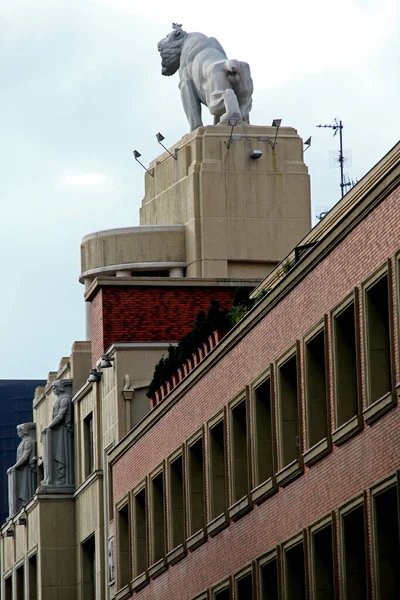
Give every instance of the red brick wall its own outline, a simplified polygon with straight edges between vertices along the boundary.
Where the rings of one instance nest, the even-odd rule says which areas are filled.
[[[212,299],[219,301],[222,309],[231,309],[235,287],[162,287],[151,286],[126,287],[108,286],[102,288],[93,299],[91,316],[92,330],[92,361],[93,365],[109,346],[115,342],[169,342],[178,341],[189,332],[197,315],[200,310],[207,310]]]
[[[143,437],[117,461],[113,469],[114,495],[115,502],[136,485],[203,424],[299,339],[327,313],[387,259],[392,258],[400,246],[400,191],[398,188],[365,219],[294,289],[209,372]],[[305,473],[244,517],[217,535],[153,581],[136,596],[141,599],[175,598],[188,599],[244,566],[253,559],[299,531],[397,468],[400,463],[400,447],[399,440],[400,410],[396,408],[342,446],[334,448],[331,454],[310,468],[306,468]],[[398,343],[396,332],[395,375],[399,382]],[[363,382],[362,401],[365,407],[365,386]],[[332,406],[332,387],[330,387],[330,401]]]

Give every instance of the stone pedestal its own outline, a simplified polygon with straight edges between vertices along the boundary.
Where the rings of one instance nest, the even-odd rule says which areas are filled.
[[[165,152],[148,166],[155,176],[145,175],[145,195],[140,213],[141,226],[184,224],[186,229],[186,277],[238,278],[262,278],[310,231],[311,223],[310,184],[307,168],[303,161],[303,143],[294,128],[280,127],[274,148],[272,147],[276,132],[274,127],[247,126],[243,124],[235,126],[229,149],[227,145],[231,132],[231,127],[224,125],[200,127],[180,140],[171,150],[179,149],[176,161]],[[254,160],[254,150],[261,150],[262,156]]]

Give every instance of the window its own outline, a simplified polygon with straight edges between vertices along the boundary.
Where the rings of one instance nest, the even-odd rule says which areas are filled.
[[[93,413],[90,413],[84,420],[84,442],[85,464],[85,477],[87,477],[93,472],[94,468],[94,455],[93,432]]]
[[[345,307],[340,309],[333,314],[333,351],[334,373],[335,397],[335,426],[338,428],[345,424],[358,414],[358,333],[356,325],[356,304],[352,295],[352,299],[347,303]]]
[[[153,564],[162,559],[165,554],[165,516],[164,493],[164,472],[162,471],[151,479],[151,561]]]
[[[260,561],[259,569],[260,581],[260,600],[279,600],[279,588],[278,565],[278,561],[275,553]]]
[[[298,368],[297,361],[298,354],[297,350],[287,357],[285,356],[278,364],[277,370],[278,400],[277,404],[279,419],[279,471],[286,470],[282,473],[278,473],[277,478],[278,483],[282,484],[288,481],[297,474],[301,472],[299,463],[301,442],[300,441],[299,404],[298,379]],[[284,469],[290,465],[290,469]]]
[[[147,557],[148,553],[147,540],[147,518],[146,495],[146,486],[133,495],[133,533],[134,555],[134,576],[136,577],[145,571],[148,567],[148,561]]]
[[[398,499],[398,494],[397,485],[395,484],[383,490],[373,494],[372,498],[373,522],[373,534],[374,546],[373,550],[374,562],[374,575],[375,593],[376,597],[385,600],[389,600],[392,598],[400,598],[400,572],[399,567],[400,561]]]
[[[117,511],[118,545],[118,587],[122,588],[130,582],[131,561],[130,538],[130,523],[129,504],[127,503]]]
[[[342,537],[342,595],[344,600],[364,600],[368,597],[367,576],[367,551],[366,544],[365,523],[364,504],[360,504],[342,515],[341,531]]]
[[[304,343],[305,391],[306,421],[307,446],[309,449],[328,436],[328,418],[327,395],[327,378],[325,348],[325,330],[323,328],[310,336]]]
[[[364,291],[365,315],[365,348],[367,391],[367,404],[371,404],[390,393],[392,389],[392,375],[390,329],[390,290],[388,274],[384,273],[378,280],[368,286]]]
[[[82,580],[83,600],[96,600],[96,576],[95,553],[95,537],[93,533],[82,545]]]
[[[114,511],[113,488],[113,471],[111,463],[108,463],[107,470],[108,479],[107,483],[108,493],[108,515],[109,521],[113,520],[114,516]]]
[[[226,459],[225,444],[224,421],[223,419],[209,429],[209,448],[210,456],[209,460],[210,470],[210,497],[211,505],[210,510],[212,520],[226,511],[227,504],[226,499]]]
[[[204,458],[203,437],[201,437],[188,446],[187,456],[188,462],[188,496],[189,500],[188,505],[189,535],[193,535],[204,527],[205,523],[205,507],[204,484]]]
[[[240,401],[230,408],[231,426],[231,469],[232,491],[232,503],[237,502],[248,494],[249,485],[248,484],[248,448],[247,425],[247,407],[246,398]]]
[[[236,576],[235,581],[235,600],[253,600],[254,596],[253,583],[253,578],[252,571],[250,568],[246,573],[242,574]]]
[[[255,483],[257,486],[273,477],[275,471],[274,462],[273,422],[271,384],[271,378],[269,377],[254,389],[253,398],[254,422],[254,447],[255,469]]]
[[[183,457],[181,453],[179,456],[171,461],[169,465],[169,505],[170,527],[170,545],[172,549],[184,543],[185,537],[185,520],[184,497]]]
[[[217,586],[216,588],[212,590],[212,594],[211,596],[212,600],[231,600],[231,587],[229,583],[230,582],[226,582]]]
[[[335,540],[331,521],[319,526],[310,532],[311,550],[311,569],[313,597],[316,600],[332,600],[336,597],[335,592],[334,547]]]
[[[22,564],[21,566],[16,569],[16,600],[24,600],[25,592],[25,582],[24,565]]]
[[[35,553],[34,555],[30,556],[28,560],[28,569],[29,589],[28,596],[30,600],[37,600],[38,587],[37,580],[37,557]]]
[[[6,578],[5,579],[5,600],[13,600],[13,592],[12,579],[12,575],[10,575]]]
[[[286,592],[285,598],[288,600],[306,600],[306,582],[305,559],[304,544],[303,539],[284,550],[284,567],[285,579],[284,583]]]

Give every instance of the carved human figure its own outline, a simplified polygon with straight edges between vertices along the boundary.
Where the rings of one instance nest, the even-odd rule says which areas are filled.
[[[35,423],[25,423],[17,426],[17,435],[22,439],[17,449],[17,462],[7,470],[8,475],[9,515],[13,515],[32,498],[35,492],[36,484],[36,445],[35,441],[36,435],[36,428]]]
[[[249,123],[249,115],[252,105],[253,84],[249,65],[245,62],[227,59],[226,53],[219,42],[214,38],[196,32],[188,33],[181,29],[181,25],[174,23],[172,32],[158,43],[158,49],[162,58],[162,74],[168,76],[173,75],[179,68],[181,98],[186,115],[192,131],[202,125],[201,112],[201,104],[206,105],[214,117],[214,124],[222,123],[234,118]],[[232,90],[233,94],[225,94],[226,90]]]
[[[71,400],[72,394],[72,380],[57,380],[53,382],[53,390],[57,398],[53,408],[52,422],[42,431],[43,436],[44,462],[44,478],[41,485],[64,486],[70,486],[74,484],[74,464],[73,441],[73,423],[72,404]]]

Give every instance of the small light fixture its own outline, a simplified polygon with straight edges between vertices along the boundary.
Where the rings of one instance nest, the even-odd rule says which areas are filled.
[[[311,142],[312,138],[311,136],[304,142],[304,146],[303,155],[304,153],[311,145]]]
[[[278,132],[281,125],[282,119],[274,119],[272,123],[272,127],[276,127],[276,131],[274,141],[272,146],[273,150],[275,148]]]
[[[108,354],[103,354],[101,357],[100,368],[110,368],[112,365],[112,361],[114,361],[114,358],[110,358]]]
[[[149,170],[138,160],[141,155],[137,150],[134,150],[133,153],[135,159],[142,167],[151,177],[154,177],[154,169],[150,170],[152,171]]]
[[[20,516],[22,517],[19,517],[18,521],[18,525],[23,525],[25,526],[27,522],[27,520],[25,516]]]
[[[14,537],[14,532],[13,528],[8,528],[6,531],[6,537]]]
[[[227,148],[229,149],[232,141],[233,131],[234,127],[237,125],[238,121],[238,119],[236,118],[229,118],[227,122],[228,126],[232,127],[231,128],[230,136],[228,142],[224,142]]]
[[[89,377],[87,381],[91,383],[96,383],[100,381],[101,377],[102,374],[96,368],[92,368],[90,372],[90,373]]]
[[[262,157],[262,151],[260,150],[253,150],[249,155],[251,159],[256,160]]]
[[[177,160],[177,156],[176,155],[179,149],[180,148],[176,148],[175,150],[175,154],[172,154],[162,143],[162,142],[165,138],[160,132],[156,134],[156,138],[158,142],[171,157],[175,160]]]

